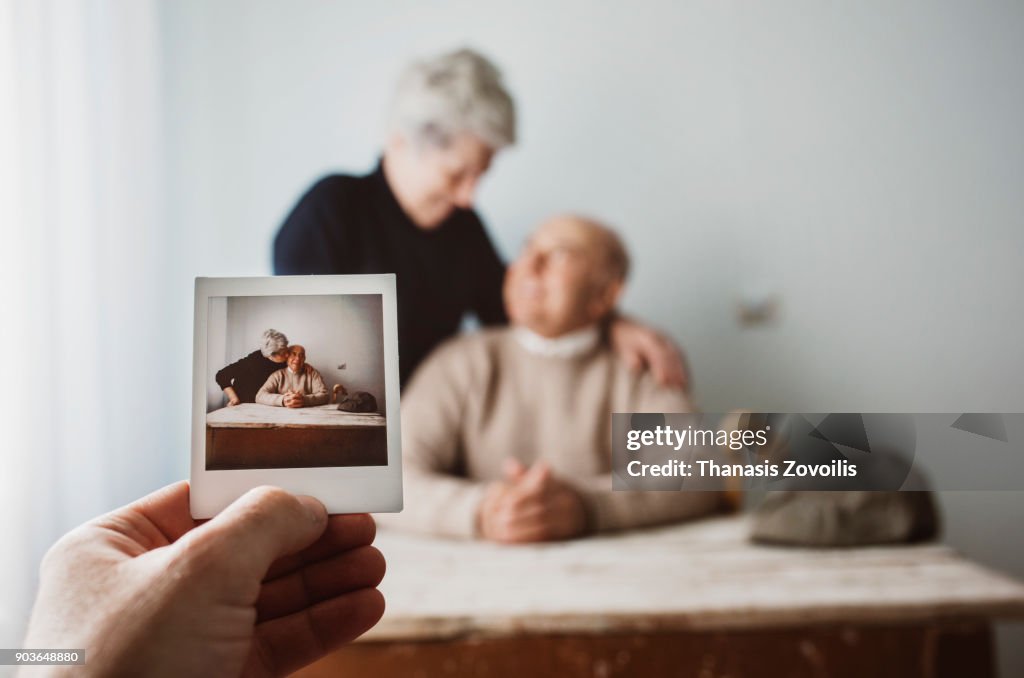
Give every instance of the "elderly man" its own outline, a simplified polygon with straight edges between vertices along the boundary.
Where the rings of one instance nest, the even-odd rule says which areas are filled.
[[[722,499],[718,492],[611,492],[610,416],[614,412],[687,412],[691,406],[682,390],[659,387],[649,375],[632,371],[603,340],[600,325],[613,311],[623,287],[629,259],[618,237],[604,226],[576,216],[560,216],[541,225],[508,271],[504,283],[504,301],[512,326],[459,337],[442,346],[421,367],[402,396],[403,452],[405,457],[406,509],[401,515],[381,516],[380,523],[457,538],[479,537],[501,542],[526,542],[569,538],[594,531],[623,529],[687,519],[717,510]]]
[[[306,352],[302,345],[291,345],[287,361],[287,367],[272,373],[256,395],[255,402],[266,405],[298,408],[326,404],[329,398],[328,390],[320,373],[310,365],[306,364]]]

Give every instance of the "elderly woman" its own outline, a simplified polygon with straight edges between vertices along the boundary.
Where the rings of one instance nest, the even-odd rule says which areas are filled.
[[[281,369],[289,356],[288,338],[282,333],[273,329],[268,329],[262,334],[260,348],[237,361],[226,366],[217,372],[215,379],[226,395],[229,406],[255,402],[256,394],[271,374]]]
[[[277,234],[274,245],[274,265],[276,274],[327,274],[396,273],[397,279],[399,342],[402,384],[433,348],[457,332],[464,314],[472,311],[483,324],[506,323],[501,291],[505,268],[472,204],[479,182],[497,152],[516,141],[515,107],[496,67],[478,53],[464,49],[413,64],[402,77],[393,106],[388,139],[376,170],[365,176],[332,175],[320,180],[302,197]],[[620,355],[633,367],[647,363],[661,383],[681,385],[686,381],[682,358],[675,346],[656,332],[617,316],[610,324],[612,341]]]

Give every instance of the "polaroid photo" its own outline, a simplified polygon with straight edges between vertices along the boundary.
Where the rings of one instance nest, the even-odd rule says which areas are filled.
[[[191,468],[191,513],[195,519],[212,517],[251,488],[267,484],[320,499],[330,513],[397,512],[402,510],[401,447],[396,298],[394,274],[376,275],[290,276],[245,278],[196,278],[195,293]]]

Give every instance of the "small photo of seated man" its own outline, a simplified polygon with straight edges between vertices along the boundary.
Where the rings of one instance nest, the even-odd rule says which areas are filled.
[[[256,394],[255,401],[264,405],[297,408],[327,404],[329,398],[329,393],[321,374],[314,368],[306,363],[306,353],[303,346],[295,344],[290,347],[287,359],[287,366],[272,373]]]
[[[630,370],[605,341],[601,328],[616,308],[628,270],[628,255],[619,237],[606,226],[578,216],[559,216],[541,224],[507,272],[503,290],[510,326],[464,335],[442,345],[417,371],[402,396],[402,426],[406,506],[401,514],[380,515],[380,524],[452,538],[480,538],[509,544],[567,539],[592,533],[671,523],[713,513],[724,507],[723,494],[713,491],[612,492],[610,415],[615,412],[691,412],[692,407],[684,391],[658,386],[650,375]]]

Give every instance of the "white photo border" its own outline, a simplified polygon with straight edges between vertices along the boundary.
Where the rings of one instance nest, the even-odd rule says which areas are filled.
[[[330,275],[221,278],[199,277],[195,278],[190,508],[193,519],[211,518],[251,488],[271,484],[296,494],[310,495],[322,501],[330,514],[377,512],[401,512],[403,504],[401,462],[400,390],[395,274],[373,275]],[[387,466],[376,466],[211,470],[206,469],[206,419],[208,301],[214,297],[265,296],[352,295],[379,294],[382,298]]]

